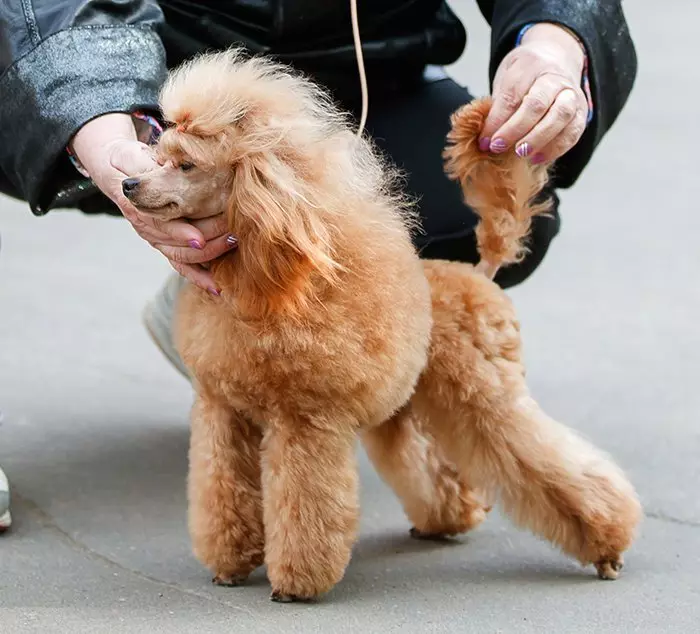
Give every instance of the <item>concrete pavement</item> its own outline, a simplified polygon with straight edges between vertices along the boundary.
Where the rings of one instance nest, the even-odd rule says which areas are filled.
[[[184,486],[190,389],[154,349],[138,322],[140,309],[168,272],[164,261],[141,244],[124,221],[60,212],[35,220],[22,205],[0,199],[0,461],[14,484],[15,528],[0,540],[0,633],[14,633],[347,632],[364,629],[370,632],[688,632],[700,630],[700,394],[696,383],[700,366],[698,212],[700,193],[695,142],[699,138],[696,34],[700,5],[689,0],[674,0],[672,11],[652,2],[624,3],[639,50],[640,76],[632,101],[576,189],[563,195],[563,230],[540,273],[512,294],[521,317],[533,391],[550,413],[576,428],[618,458],[638,488],[646,508],[646,519],[620,580],[607,584],[495,514],[474,533],[451,544],[418,543],[407,538],[408,526],[396,501],[362,458],[363,523],[360,541],[345,581],[318,606],[272,605],[264,574],[258,571],[247,588],[217,589],[191,555],[186,531]],[[472,2],[455,2],[470,25],[470,49],[454,72],[477,92],[484,92],[488,33]]]

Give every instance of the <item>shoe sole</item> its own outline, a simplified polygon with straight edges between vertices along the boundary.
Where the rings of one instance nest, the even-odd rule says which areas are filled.
[[[10,511],[8,509],[0,518],[0,533],[4,532],[9,529],[12,523]]]

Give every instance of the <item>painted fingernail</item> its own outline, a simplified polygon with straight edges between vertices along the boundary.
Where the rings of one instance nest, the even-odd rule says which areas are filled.
[[[221,295],[221,291],[218,289],[213,287],[209,287],[208,290],[211,294],[217,297],[218,297]]]
[[[200,250],[204,248],[203,247],[202,244],[197,240],[193,239],[189,241],[189,243],[190,247],[196,249]]]
[[[545,155],[542,153],[537,153],[531,157],[531,163],[535,164],[536,165],[544,163],[546,159]]]
[[[519,157],[524,158],[530,155],[532,151],[532,147],[528,142],[524,142],[517,145],[515,152]]]
[[[485,137],[479,140],[479,147],[480,151],[485,152],[486,152],[490,149],[491,141],[490,137]]]
[[[503,153],[507,148],[507,144],[502,138],[498,138],[491,141],[489,148],[492,152],[497,153]]]
[[[228,246],[232,248],[238,245],[238,239],[233,235],[228,235],[226,239],[226,242]]]

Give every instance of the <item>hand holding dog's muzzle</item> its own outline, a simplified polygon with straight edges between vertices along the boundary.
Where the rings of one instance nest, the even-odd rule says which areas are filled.
[[[129,199],[129,195],[138,188],[138,176],[158,167],[157,157],[151,147],[138,141],[133,122],[129,114],[113,113],[96,118],[84,125],[75,136],[71,144],[72,150],[99,189],[115,203],[140,236],[165,256],[175,270],[194,284],[218,296],[218,291],[206,264],[234,248],[236,244],[226,232],[226,223],[223,216],[209,218],[204,221],[190,222],[181,219],[165,220],[140,212]]]

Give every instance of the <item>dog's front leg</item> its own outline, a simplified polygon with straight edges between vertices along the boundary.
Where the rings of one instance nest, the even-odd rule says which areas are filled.
[[[321,429],[308,425],[273,426],[263,440],[262,473],[265,535],[265,560],[272,589],[272,599],[281,602],[313,599],[330,590],[343,576],[350,559],[358,522],[358,477],[355,456],[355,430]]]
[[[261,431],[227,407],[200,395],[193,408],[190,450],[190,469],[188,483],[189,509],[189,526],[194,552],[198,559],[212,571],[214,583],[221,585],[240,585],[252,571],[264,562],[264,531],[262,521],[262,505],[260,485],[260,453]]]

